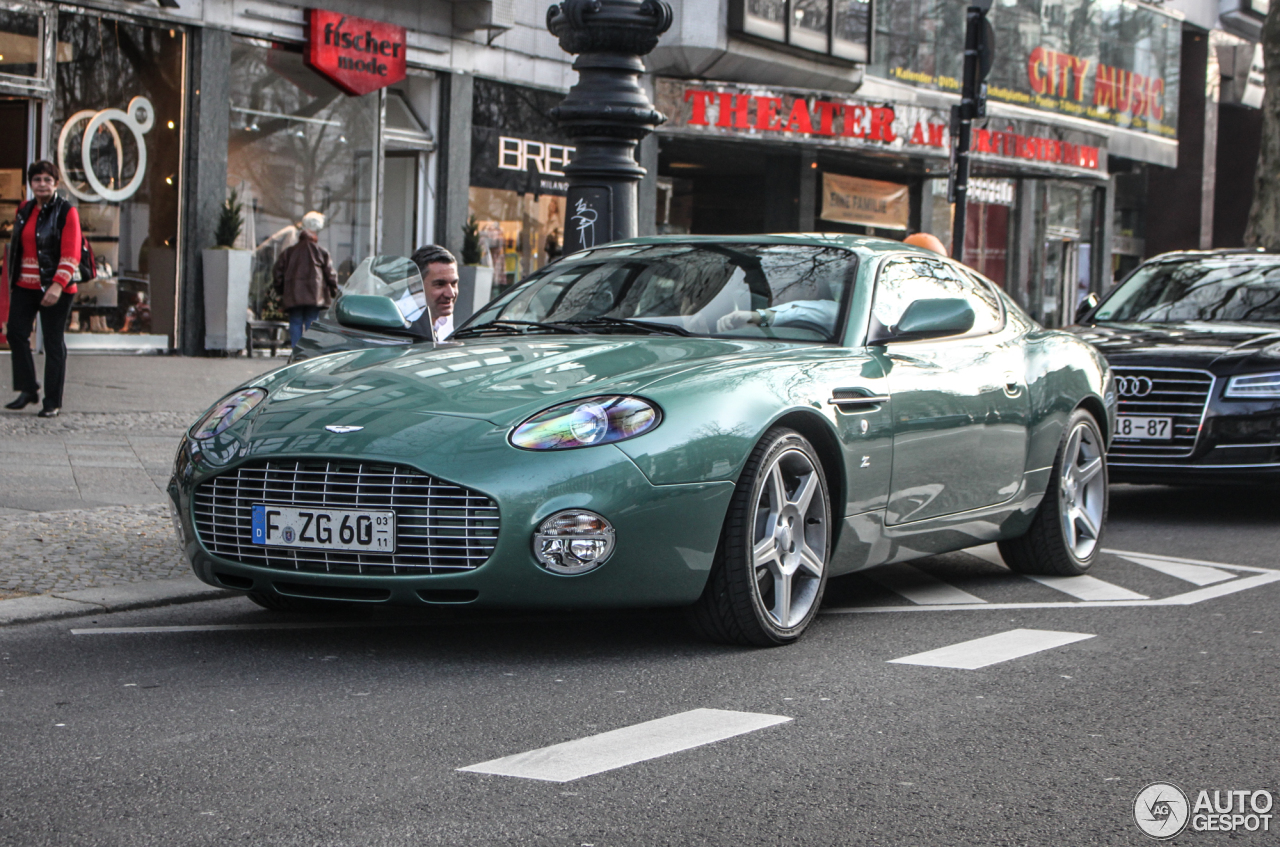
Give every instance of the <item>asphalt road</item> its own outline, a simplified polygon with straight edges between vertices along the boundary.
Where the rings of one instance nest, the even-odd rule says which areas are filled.
[[[268,613],[239,598],[0,630],[0,844],[7,845],[654,845],[1125,845],[1149,843],[1134,822],[1134,797],[1147,783],[1171,780],[1195,800],[1199,791],[1278,789],[1280,602],[1276,492],[1120,487],[1115,492],[1107,545],[1093,588],[1148,599],[1095,604],[1014,575],[979,557],[957,554],[912,564],[917,589],[975,598],[962,604],[913,603],[868,575],[833,582],[824,614],[800,644],[770,651],[724,648],[693,641],[677,614],[378,614],[317,620]],[[458,769],[671,716],[670,732],[632,741],[634,763],[560,782]],[[1072,634],[1072,642],[971,670],[892,662],[938,648],[1017,630]],[[773,725],[648,759],[699,719],[729,729],[740,719]],[[1177,844],[1275,845],[1275,819],[1269,833],[1183,832]],[[597,765],[627,745],[609,735],[595,750]],[[522,761],[535,770],[555,759],[554,750]],[[1036,634],[1016,633],[1011,640],[1030,646]]]

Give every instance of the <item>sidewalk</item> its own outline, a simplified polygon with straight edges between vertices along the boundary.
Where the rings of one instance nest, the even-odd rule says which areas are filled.
[[[68,358],[68,376],[62,416],[54,419],[35,418],[36,405],[18,413],[0,409],[0,624],[199,599],[224,593],[195,580],[176,547],[165,492],[178,439],[204,409],[245,380],[285,363],[283,359],[213,359],[160,356],[111,356],[75,355]],[[8,370],[8,352],[0,353],[0,369]]]

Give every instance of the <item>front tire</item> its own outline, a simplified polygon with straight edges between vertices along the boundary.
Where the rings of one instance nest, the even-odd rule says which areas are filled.
[[[717,642],[759,646],[776,646],[796,641],[816,616],[826,586],[831,534],[830,501],[820,459],[811,444],[796,431],[778,426],[770,430],[750,454],[733,495],[707,586],[690,613],[695,627],[706,637]]]
[[[1048,488],[1027,532],[1019,538],[1003,540],[998,544],[1002,557],[1012,570],[1025,574],[1070,576],[1085,575],[1097,557],[1108,511],[1108,476],[1105,455],[1105,443],[1095,418],[1084,409],[1077,409],[1069,419],[1054,463]]]

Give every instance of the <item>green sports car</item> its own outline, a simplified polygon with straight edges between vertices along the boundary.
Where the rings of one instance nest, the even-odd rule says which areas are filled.
[[[851,236],[668,237],[618,242],[565,257],[525,280],[478,312],[448,340],[324,354],[263,375],[221,400],[195,423],[180,446],[170,489],[178,535],[197,575],[209,584],[239,590],[266,608],[302,611],[341,603],[549,608],[686,606],[698,630],[716,640],[761,646],[798,639],[818,611],[827,579],[871,567],[996,541],[1011,568],[1037,574],[1084,574],[1098,553],[1107,511],[1106,451],[1115,419],[1115,394],[1107,364],[1091,346],[1072,335],[1040,328],[992,283],[956,262],[893,241]],[[334,311],[339,322],[362,331],[403,331],[408,321],[386,296],[347,294]]]

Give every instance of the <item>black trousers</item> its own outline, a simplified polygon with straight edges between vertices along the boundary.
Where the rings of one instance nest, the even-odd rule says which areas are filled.
[[[64,292],[56,303],[48,307],[41,307],[40,302],[44,295],[41,291],[11,286],[10,291],[10,309],[6,333],[11,351],[13,389],[20,392],[38,393],[40,386],[37,380],[30,339],[37,313],[40,317],[46,360],[44,409],[61,408],[65,381],[67,352],[65,334],[74,295]]]

